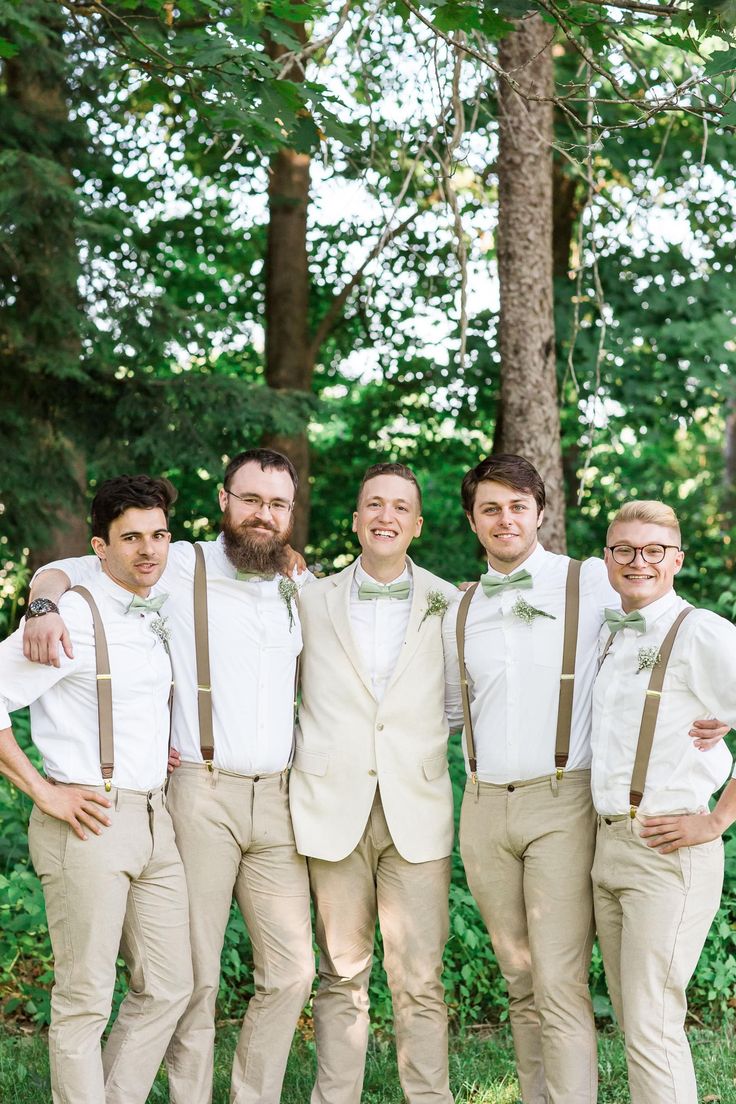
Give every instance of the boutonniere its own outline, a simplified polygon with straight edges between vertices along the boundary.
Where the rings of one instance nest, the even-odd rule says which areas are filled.
[[[419,626],[420,629],[426,619],[431,616],[442,615],[447,611],[449,603],[447,598],[441,592],[434,590],[430,590],[427,594],[427,606]]]
[[[637,673],[647,670],[651,670],[660,664],[660,654],[657,647],[644,647],[639,649],[637,658],[638,662]]]
[[[168,654],[169,650],[169,644],[171,636],[171,631],[167,623],[169,618],[158,613],[156,617],[152,618],[149,623],[151,629],[162,643]]]
[[[543,617],[556,620],[556,616],[531,605],[525,599],[520,593],[516,598],[515,602],[512,608],[512,612],[526,624],[531,624],[536,617]]]
[[[286,605],[289,619],[289,631],[292,631],[294,623],[294,617],[292,603],[298,597],[299,589],[296,583],[290,578],[284,577],[280,579],[278,586],[278,593]]]

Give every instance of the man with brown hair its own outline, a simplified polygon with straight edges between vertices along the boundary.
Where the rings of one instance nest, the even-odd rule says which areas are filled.
[[[444,667],[441,628],[444,611],[458,596],[455,588],[412,563],[406,555],[410,542],[422,532],[421,494],[413,473],[401,464],[377,464],[365,472],[352,522],[362,553],[346,570],[304,588],[299,605],[307,644],[302,670],[302,698],[291,786],[291,805],[298,850],[308,856],[320,952],[319,989],[314,1001],[318,1070],[312,1104],[358,1104],[361,1097],[368,1032],[368,991],[377,916],[383,936],[385,966],[392,994],[400,1081],[408,1104],[451,1104],[447,1054],[447,1015],[441,978],[442,956],[448,932],[448,895],[453,834],[453,807],[447,757],[448,728],[444,714]]]
[[[597,1044],[587,977],[594,932],[590,875],[595,837],[595,816],[590,793],[590,718],[598,633],[613,595],[602,561],[590,558],[581,565],[545,550],[537,539],[545,507],[545,487],[536,469],[521,455],[492,455],[466,474],[462,487],[463,508],[486,553],[489,570],[446,619],[443,631],[447,655],[457,655],[458,641],[463,645],[464,671],[457,661],[448,682],[448,713],[451,725],[463,720],[462,680],[467,679],[465,734],[470,770],[461,813],[460,844],[468,881],[490,935],[509,993],[509,1010],[523,1104],[592,1104],[597,1095]]]

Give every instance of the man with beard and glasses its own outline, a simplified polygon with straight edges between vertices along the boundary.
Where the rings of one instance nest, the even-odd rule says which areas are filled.
[[[223,940],[233,894],[243,915],[253,948],[255,993],[248,1006],[234,1059],[231,1095],[232,1104],[277,1104],[296,1021],[309,995],[314,971],[306,861],[296,851],[288,804],[287,770],[291,759],[296,663],[303,644],[295,594],[308,575],[290,578],[286,573],[297,475],[288,458],[268,449],[253,449],[238,454],[227,467],[219,496],[223,531],[214,543],[174,542],[161,586],[169,594],[170,644],[176,686],[172,723],[172,746],[182,758],[170,781],[168,801],[189,887],[194,990],[167,1054],[171,1102],[175,1104],[209,1104],[212,1090],[215,1010]],[[96,579],[97,562],[82,558],[55,562],[34,584],[33,597],[58,598],[67,585]],[[54,612],[34,620],[25,655],[41,662],[58,663],[57,644],[71,651],[62,621]]]

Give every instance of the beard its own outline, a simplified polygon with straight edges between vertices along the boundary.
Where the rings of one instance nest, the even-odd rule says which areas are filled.
[[[284,565],[285,557],[284,551],[291,533],[293,522],[291,521],[285,530],[279,530],[270,522],[252,519],[234,525],[228,508],[222,515],[221,528],[227,557],[236,570],[255,572],[266,575],[279,573]],[[257,527],[270,530],[269,534],[251,532]]]

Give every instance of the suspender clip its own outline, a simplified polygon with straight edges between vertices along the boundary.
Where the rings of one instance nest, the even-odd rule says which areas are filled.
[[[636,818],[637,813],[637,809],[635,806],[631,805],[630,807],[629,814],[631,820],[637,819]]]
[[[213,764],[213,760],[205,760],[205,766],[208,772],[212,773],[214,769]]]
[[[561,768],[557,768],[556,771],[556,777],[557,781],[562,780],[562,779],[564,775],[564,770]]]
[[[112,784],[109,780],[104,782],[104,787],[105,791],[109,793],[112,788]]]
[[[662,692],[657,690],[647,689],[646,694],[647,697],[651,697],[662,698]]]

